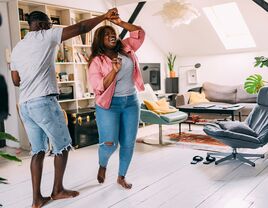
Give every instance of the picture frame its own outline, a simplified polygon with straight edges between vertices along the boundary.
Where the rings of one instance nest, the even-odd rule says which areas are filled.
[[[191,84],[197,84],[198,83],[197,70],[195,69],[190,69],[192,70],[188,70],[187,75],[188,83]]]
[[[55,16],[51,16],[50,18],[53,25],[60,25],[61,24],[60,21],[60,17]]]

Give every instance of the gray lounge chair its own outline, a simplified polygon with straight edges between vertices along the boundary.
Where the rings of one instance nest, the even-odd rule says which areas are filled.
[[[237,159],[241,161],[249,164],[254,167],[256,164],[245,157],[257,157],[264,158],[264,154],[254,154],[238,153],[236,148],[247,148],[254,149],[262,147],[268,143],[268,87],[263,87],[259,92],[257,99],[257,104],[244,122],[233,121],[213,123],[210,123],[204,126],[204,132],[225,144],[233,148],[233,153],[208,153],[208,155],[221,156],[225,156],[225,157],[215,162],[216,165],[224,161],[232,159]]]

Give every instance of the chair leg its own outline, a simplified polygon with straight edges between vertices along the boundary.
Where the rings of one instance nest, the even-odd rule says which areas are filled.
[[[215,165],[219,164],[220,163],[228,160],[235,159],[235,157],[233,153],[232,153],[227,156],[216,161],[215,160]]]
[[[158,145],[162,146],[167,145],[174,144],[174,142],[163,141],[162,125],[159,125],[159,139],[158,143],[157,140],[148,138],[143,139],[143,143],[151,145]]]
[[[245,158],[239,154],[236,154],[236,158],[241,161],[245,163],[247,163],[254,167],[255,167],[255,163]]]
[[[163,145],[162,132],[162,126],[163,125],[159,124],[159,144],[162,145]]]
[[[207,153],[208,156],[225,156],[225,157],[220,159],[216,161],[215,162],[216,165],[224,161],[226,161],[232,159],[236,159],[248,164],[254,167],[255,167],[255,163],[244,157],[251,157],[264,158],[264,154],[257,154],[241,153],[237,153],[237,152],[236,148],[234,148],[232,153],[217,153],[219,152],[211,153]]]
[[[254,157],[263,158],[266,156],[263,154],[250,154],[244,153],[240,153],[238,154],[244,157]]]

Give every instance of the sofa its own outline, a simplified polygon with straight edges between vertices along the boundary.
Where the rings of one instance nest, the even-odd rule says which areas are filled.
[[[212,104],[220,105],[233,104],[239,104],[245,106],[241,111],[243,121],[246,118],[255,106],[256,104],[257,95],[253,95],[249,94],[244,90],[243,85],[232,85],[234,86],[221,85],[209,82],[204,82],[202,86],[190,89],[188,92],[181,94],[177,94],[176,99],[176,108],[182,105],[198,103],[198,99],[191,99],[191,96],[199,97],[200,102],[208,102]],[[197,116],[199,116],[202,118],[207,118],[209,119],[213,118],[217,119],[224,118],[224,115],[209,115],[201,114]]]

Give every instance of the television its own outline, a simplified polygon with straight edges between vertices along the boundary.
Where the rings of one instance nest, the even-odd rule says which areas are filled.
[[[154,91],[160,90],[161,88],[160,70],[160,63],[141,63],[139,64],[140,68],[144,83],[149,83]]]

